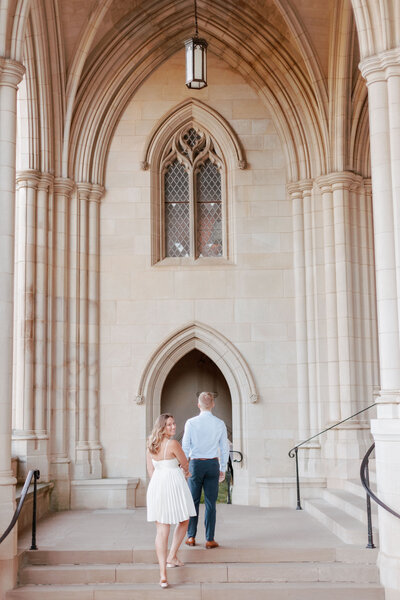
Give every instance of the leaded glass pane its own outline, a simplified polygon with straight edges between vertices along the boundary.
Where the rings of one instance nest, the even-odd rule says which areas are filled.
[[[197,253],[199,257],[217,257],[222,256],[222,212],[221,189],[221,175],[217,166],[208,159],[202,166],[197,175]]]
[[[165,174],[164,180],[165,200],[165,253],[167,257],[186,257],[190,255],[190,224],[189,201],[189,177],[182,164],[175,160],[169,167]]]

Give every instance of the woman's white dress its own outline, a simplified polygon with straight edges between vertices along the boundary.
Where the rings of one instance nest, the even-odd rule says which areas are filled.
[[[154,471],[149,483],[147,491],[147,521],[156,521],[167,524],[175,524],[186,520],[191,516],[195,516],[196,513],[191,493],[182,470],[176,458],[170,459],[152,460],[154,467]]]

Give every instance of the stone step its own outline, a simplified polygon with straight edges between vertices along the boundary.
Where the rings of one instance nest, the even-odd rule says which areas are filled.
[[[347,480],[344,480],[343,483],[342,489],[343,489],[359,497],[364,499],[364,503],[366,500],[366,492],[361,483],[360,479],[351,479]],[[372,505],[376,504],[372,500]]]
[[[312,547],[275,547],[271,546],[258,548],[252,547],[224,547],[208,550],[201,546],[190,548],[183,546],[179,552],[180,559],[186,563],[209,563],[212,557],[213,563],[264,563],[320,561],[327,562],[332,562],[336,560],[337,552],[341,549],[330,547],[326,548]],[[143,548],[136,548],[128,550],[105,549],[101,550],[58,550],[44,548],[36,551],[27,551],[24,555],[24,560],[33,565],[89,564],[156,563],[157,559],[155,549]]]
[[[367,514],[366,497],[361,497],[346,490],[334,489],[325,489],[322,496],[329,504],[335,506],[366,525],[367,525]],[[371,507],[373,522],[377,523],[378,515],[377,504],[371,501]]]
[[[354,564],[334,562],[297,562],[293,563],[207,563],[187,564],[181,568],[168,569],[168,577],[171,584],[196,582],[200,583],[249,582],[340,582],[363,583],[378,583],[379,579],[377,565],[369,564]],[[29,565],[23,568],[20,574],[20,583],[25,584],[56,585],[117,583],[132,584],[157,583],[159,578],[159,570],[157,564],[123,564],[121,565],[77,565],[37,566]]]
[[[172,585],[166,589],[162,589],[156,584],[110,584],[88,585],[27,585],[16,589],[6,594],[6,600],[152,600],[168,596],[174,600],[209,600],[212,596],[213,600],[242,600],[248,596],[255,600],[316,600],[380,600],[384,600],[384,591],[382,587],[374,584],[346,583],[298,583],[204,583]]]
[[[328,528],[343,541],[349,544],[359,545],[364,548],[367,543],[367,526],[339,508],[330,504],[324,499],[319,498],[317,499],[309,499],[304,501],[304,506],[307,512]]]

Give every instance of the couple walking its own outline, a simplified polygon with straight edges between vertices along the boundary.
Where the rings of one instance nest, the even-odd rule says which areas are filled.
[[[168,587],[166,568],[184,566],[176,555],[187,531],[186,545],[195,546],[201,492],[204,488],[206,542],[205,547],[209,549],[219,547],[214,538],[216,515],[216,505],[219,482],[224,481],[229,452],[226,427],[223,421],[213,415],[214,397],[210,392],[202,392],[197,400],[200,414],[186,422],[181,446],[177,440],[172,439],[176,432],[176,426],[173,416],[169,414],[161,414],[156,421],[147,444],[147,468],[150,480],[147,492],[147,520],[156,522],[157,531],[155,545],[160,568],[160,586],[164,588]],[[168,554],[168,539],[171,524],[177,524],[173,536],[171,547]]]

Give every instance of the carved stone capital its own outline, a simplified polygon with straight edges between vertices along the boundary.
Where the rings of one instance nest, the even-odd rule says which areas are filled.
[[[391,77],[396,76],[400,76],[400,48],[395,48],[390,50],[382,52],[377,55],[369,57],[361,61],[359,65],[362,75],[366,80],[368,85],[380,81],[385,81]]]
[[[25,68],[23,64],[14,60],[1,57],[0,60],[0,85],[7,85],[16,88],[21,81],[25,73]]]
[[[74,181],[68,178],[55,178],[54,181],[54,190],[55,194],[69,196],[71,195],[75,187],[75,185]]]
[[[41,190],[47,191],[52,185],[54,181],[54,177],[52,174],[48,173],[40,173],[40,180],[38,185],[38,189]]]
[[[298,198],[302,198],[307,195],[310,195],[314,184],[314,181],[311,179],[305,179],[301,180],[287,184],[287,190],[292,199]]]
[[[36,170],[30,169],[28,170],[20,171],[16,173],[16,186],[18,190],[22,188],[28,187],[33,189],[37,189],[39,185],[41,177],[41,173]]]
[[[78,194],[80,200],[86,200],[90,202],[95,202],[99,203],[104,194],[104,187],[98,184],[94,184],[86,182],[77,182],[76,186]]]
[[[318,186],[322,192],[330,191],[329,192],[339,189],[345,189],[352,190],[356,189],[360,187],[362,183],[362,177],[352,172],[346,171],[341,172],[335,172],[325,175],[318,177],[315,181]]]

